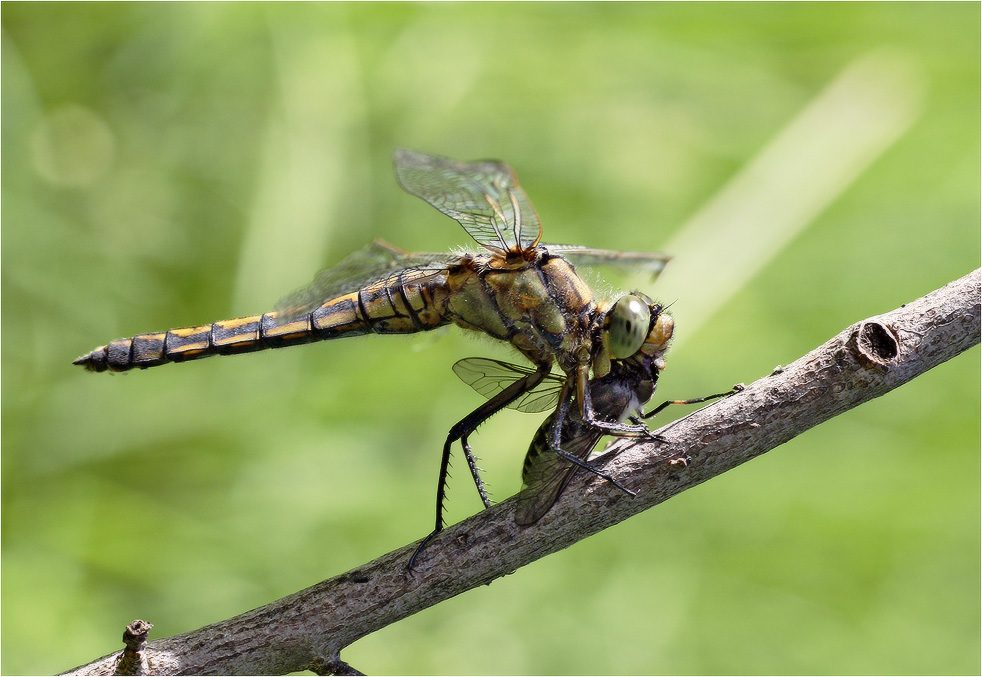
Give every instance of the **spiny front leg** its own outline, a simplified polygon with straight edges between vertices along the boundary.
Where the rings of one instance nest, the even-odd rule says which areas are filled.
[[[541,383],[551,370],[551,361],[544,361],[536,365],[536,371],[514,382],[466,416],[451,428],[443,449],[438,481],[435,528],[421,542],[412,555],[407,568],[412,569],[418,556],[426,545],[444,528],[443,511],[452,445],[460,439],[479,493],[487,508],[491,504],[478,473],[476,464],[465,440],[477,427],[496,413]]]
[[[461,439],[461,445],[463,449],[466,461],[470,470],[480,497],[486,509],[491,507],[492,503],[490,499],[486,484],[480,474],[482,470],[477,464],[478,459],[473,453],[472,449],[469,443],[469,435],[464,435]]]
[[[456,438],[453,437],[453,428],[446,441],[443,449],[439,475],[436,502],[436,520],[434,529],[424,537],[411,556],[406,568],[412,571],[417,558],[425,547],[444,527],[443,515],[446,492],[447,480],[449,473],[449,464],[452,445]]]

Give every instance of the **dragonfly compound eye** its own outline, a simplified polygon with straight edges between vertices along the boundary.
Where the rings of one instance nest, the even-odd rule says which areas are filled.
[[[640,349],[648,334],[651,319],[649,307],[639,297],[632,295],[625,295],[618,300],[611,311],[610,320],[607,330],[609,339],[610,355],[615,359],[625,359],[635,354]]]

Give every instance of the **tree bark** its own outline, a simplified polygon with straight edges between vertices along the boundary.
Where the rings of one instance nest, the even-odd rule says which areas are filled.
[[[274,674],[310,669],[319,674],[359,674],[338,657],[342,649],[363,636],[446,599],[510,573],[539,558],[562,549],[772,449],[832,417],[891,390],[980,342],[980,270],[976,271],[902,307],[851,326],[789,366],[779,369],[734,394],[659,430],[664,442],[620,440],[598,462],[638,495],[632,498],[589,473],[579,472],[552,510],[536,524],[523,528],[514,523],[515,500],[510,499],[443,531],[421,554],[411,572],[406,565],[416,544],[411,544],[346,573],[239,616],[191,632],[142,644],[130,641],[126,650],[126,673],[143,674]],[[119,651],[67,673],[109,675],[116,671],[125,652]]]

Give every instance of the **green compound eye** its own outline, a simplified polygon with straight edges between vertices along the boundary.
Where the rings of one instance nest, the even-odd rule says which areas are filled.
[[[625,359],[635,354],[641,347],[645,340],[649,330],[650,320],[650,313],[649,308],[639,297],[632,295],[625,295],[618,300],[611,311],[608,329],[609,345],[611,357],[615,359]]]

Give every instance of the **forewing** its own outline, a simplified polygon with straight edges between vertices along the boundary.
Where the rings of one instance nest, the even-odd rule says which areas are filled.
[[[458,162],[444,157],[429,155],[405,149],[398,149],[393,157],[397,180],[405,191],[424,200],[443,213],[457,221],[478,243],[500,254],[530,249],[538,242],[541,230],[538,218],[526,194],[520,187],[515,173],[508,165],[498,161]]]
[[[458,377],[488,400],[516,381],[534,373],[536,369],[485,358],[464,358],[453,365],[453,370]],[[555,407],[564,382],[563,378],[557,375],[550,374],[535,388],[523,394],[507,407],[527,413],[534,413],[546,411]]]
[[[451,254],[423,253],[408,253],[380,240],[375,240],[366,247],[350,254],[333,267],[322,270],[312,283],[281,300],[275,307],[279,324],[287,322],[316,308],[326,301],[354,292],[364,287],[410,270],[431,271],[437,275],[458,258]]]
[[[651,275],[652,282],[660,274],[671,257],[665,253],[608,250],[570,245],[546,244],[546,249],[551,253],[561,255],[575,266],[607,266],[626,273],[646,272]]]

